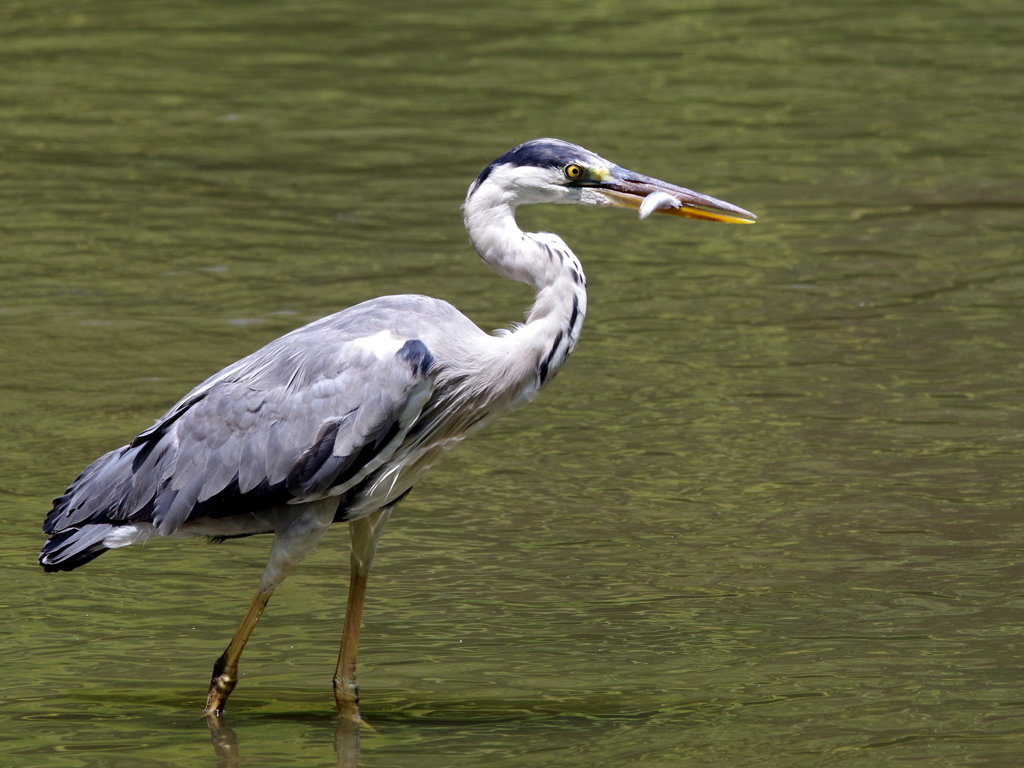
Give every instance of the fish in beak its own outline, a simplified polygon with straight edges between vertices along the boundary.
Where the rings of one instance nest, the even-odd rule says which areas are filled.
[[[614,166],[606,172],[601,179],[591,183],[591,187],[602,193],[611,205],[639,210],[639,216],[643,219],[655,212],[702,220],[726,223],[753,224],[757,218],[753,213],[724,201]]]

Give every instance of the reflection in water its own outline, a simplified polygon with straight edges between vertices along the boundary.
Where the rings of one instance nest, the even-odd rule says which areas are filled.
[[[218,762],[219,768],[238,768],[242,763],[242,759],[237,732],[228,725],[224,715],[208,714],[206,718],[210,732],[210,736]]]
[[[210,714],[207,719],[211,739],[218,762],[218,768],[238,768],[245,763],[237,732],[227,724],[227,716]],[[356,768],[359,762],[360,734],[360,726],[345,718],[339,718],[335,729],[334,746],[338,768]]]
[[[338,768],[355,768],[359,760],[360,738],[361,725],[346,718],[339,718],[335,732],[334,747],[337,758]]]

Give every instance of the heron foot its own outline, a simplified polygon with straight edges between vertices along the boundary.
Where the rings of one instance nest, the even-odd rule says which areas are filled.
[[[353,679],[348,679],[335,675],[333,680],[335,701],[340,717],[357,724],[366,725],[365,721],[361,718],[359,707],[359,692],[357,682]]]
[[[353,724],[358,728],[362,728],[371,733],[377,733],[377,731],[369,722],[362,718],[359,707],[359,694],[357,682],[353,679],[340,678],[336,674],[334,681],[335,700],[339,714],[339,727],[345,722]]]
[[[228,669],[226,661],[227,651],[215,662],[211,678],[211,681],[204,713],[208,715],[219,715],[223,712],[227,699],[237,684],[237,669]]]

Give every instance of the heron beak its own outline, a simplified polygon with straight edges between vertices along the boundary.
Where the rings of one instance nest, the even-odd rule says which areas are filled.
[[[605,196],[610,204],[615,206],[641,210],[641,218],[655,211],[672,215],[715,222],[742,224],[753,224],[757,218],[753,213],[724,201],[655,179],[616,167],[609,170],[607,176],[593,185]],[[645,199],[659,192],[658,204],[652,208],[643,205]]]

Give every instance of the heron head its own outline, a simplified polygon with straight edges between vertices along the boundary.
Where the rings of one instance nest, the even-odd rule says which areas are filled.
[[[470,187],[466,202],[477,192],[486,188],[509,204],[552,203],[613,206],[639,209],[642,217],[656,211],[686,217],[728,223],[753,223],[756,218],[754,214],[724,201],[624,169],[579,146],[556,139],[545,138],[532,140],[516,147],[495,160],[477,178]]]

